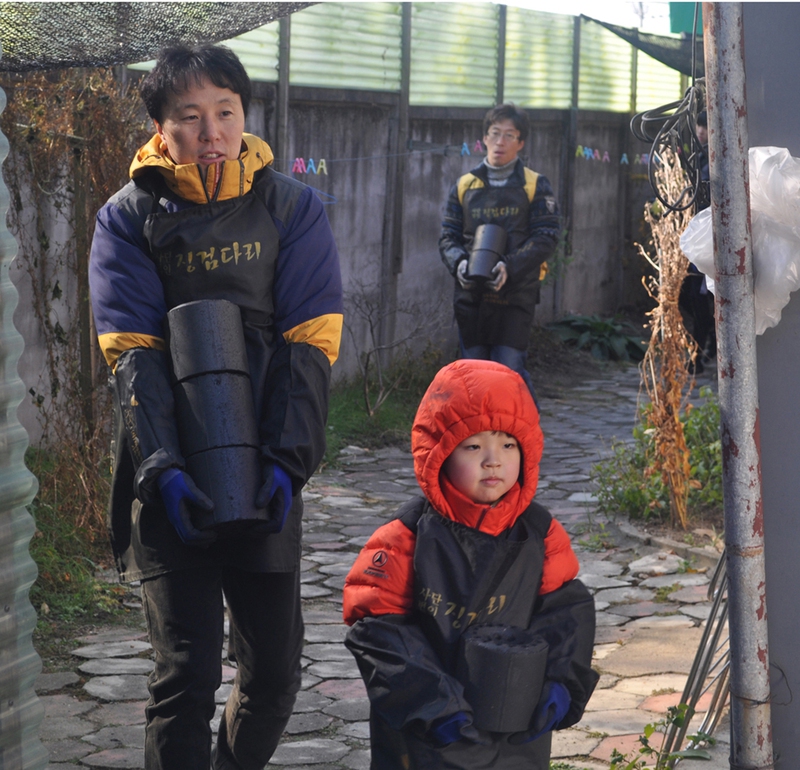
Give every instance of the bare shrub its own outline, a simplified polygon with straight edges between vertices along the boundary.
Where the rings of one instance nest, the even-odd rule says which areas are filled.
[[[398,385],[410,376],[409,358],[415,349],[428,347],[444,323],[439,307],[413,301],[399,302],[396,308],[387,307],[382,299],[379,287],[363,283],[356,280],[345,294],[345,327],[356,351],[363,391],[364,406],[369,416],[374,416]],[[393,322],[403,330],[398,335],[394,333],[387,342],[387,326]],[[400,366],[394,365],[400,359],[404,359],[406,365]],[[366,332],[360,339],[358,331]]]
[[[688,261],[680,248],[679,240],[692,216],[691,210],[664,212],[654,204],[645,208],[645,219],[652,232],[652,255],[639,243],[639,251],[656,271],[656,275],[644,278],[643,284],[657,305],[648,314],[651,334],[648,347],[641,365],[643,383],[651,402],[651,408],[644,413],[648,429],[654,431],[654,451],[650,466],[644,473],[659,473],[669,492],[672,526],[679,522],[685,530],[688,524],[687,503],[690,485],[690,453],[686,443],[681,415],[688,407],[688,400],[694,381],[686,365],[698,355],[697,345],[684,326],[678,303],[681,286],[688,270]],[[685,186],[685,177],[675,153],[665,151],[656,172],[657,182],[668,200],[677,200]]]

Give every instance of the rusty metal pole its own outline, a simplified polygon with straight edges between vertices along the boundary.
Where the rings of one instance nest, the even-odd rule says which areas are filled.
[[[771,729],[768,645],[755,327],[749,193],[749,148],[745,91],[744,34],[741,3],[705,3],[703,7],[710,160],[710,172],[716,282],[719,388],[723,461],[723,483],[731,658],[731,768],[735,770],[758,770],[774,767]]]

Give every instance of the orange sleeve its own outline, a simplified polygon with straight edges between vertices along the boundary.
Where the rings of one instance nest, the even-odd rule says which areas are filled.
[[[556,519],[552,519],[545,541],[545,551],[540,595],[551,593],[576,577],[579,571],[579,565],[577,557],[572,549],[569,536],[562,526]]]
[[[407,614],[411,612],[413,596],[413,560],[416,536],[400,520],[396,519],[380,527],[370,538],[359,554],[346,578],[343,595],[343,621],[349,625],[365,617],[392,614]]]

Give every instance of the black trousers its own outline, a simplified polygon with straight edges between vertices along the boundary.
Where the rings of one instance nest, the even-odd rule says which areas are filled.
[[[213,761],[215,770],[262,770],[274,752],[292,712],[301,677],[300,666],[304,627],[301,614],[299,573],[250,573],[228,567],[177,571],[143,581],[142,592],[150,640],[155,652],[155,668],[149,679],[150,698],[146,707],[145,770],[207,770],[211,765],[211,721],[215,711],[214,694],[220,685],[224,618],[223,591],[227,602],[232,632],[236,634],[237,675],[222,718]]]

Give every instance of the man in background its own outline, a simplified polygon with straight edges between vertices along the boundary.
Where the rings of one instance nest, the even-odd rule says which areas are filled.
[[[494,360],[518,372],[533,393],[533,386],[526,365],[528,341],[546,261],[555,252],[560,232],[559,210],[550,182],[546,177],[525,167],[519,157],[529,136],[529,120],[523,110],[510,103],[496,106],[487,112],[483,127],[487,156],[481,164],[458,180],[449,193],[439,244],[441,259],[455,279],[454,311],[459,331],[461,358]],[[469,278],[468,262],[476,230],[481,224],[497,224],[507,233],[505,254],[495,267],[490,281],[480,283]]]

